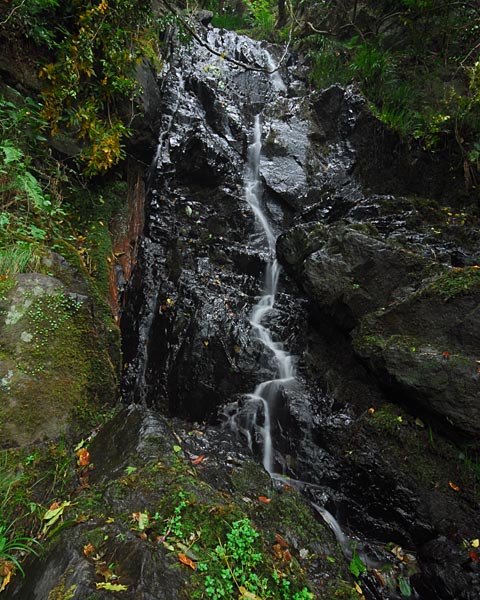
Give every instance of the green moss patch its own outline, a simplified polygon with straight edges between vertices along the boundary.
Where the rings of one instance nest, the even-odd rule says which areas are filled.
[[[114,402],[117,382],[115,369],[110,358],[106,339],[94,322],[86,297],[80,298],[61,290],[61,283],[46,276],[31,276],[23,292],[16,292],[3,312],[2,347],[3,358],[0,362],[0,394],[2,398],[2,406],[0,428],[0,444],[26,444],[36,440],[52,438],[61,433],[79,431],[92,425],[98,418],[97,412],[107,405]],[[56,284],[49,288],[44,286]]]

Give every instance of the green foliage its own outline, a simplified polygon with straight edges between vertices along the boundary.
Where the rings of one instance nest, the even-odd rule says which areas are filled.
[[[480,287],[480,269],[473,267],[466,267],[464,268],[455,268],[440,276],[433,280],[431,284],[425,288],[424,293],[438,295],[447,300],[456,296],[470,293],[475,288]]]
[[[230,30],[236,31],[246,29],[248,24],[247,20],[242,16],[234,14],[222,14],[218,15],[214,15],[212,19],[212,25],[215,27]]]
[[[274,11],[275,3],[271,0],[247,0],[246,5],[247,3],[252,24],[257,28],[260,35],[263,36],[268,37],[273,31],[275,23],[275,16]]]
[[[321,35],[315,35],[307,38],[306,43],[309,48],[307,56],[311,63],[311,67],[309,75],[310,80],[318,87],[327,87],[333,84],[347,85],[351,79],[351,75],[345,62],[345,46],[340,42]]]
[[[139,93],[135,70],[144,57],[158,64],[158,28],[148,3],[138,0],[107,1],[102,0],[97,4],[75,2],[71,0],[57,7],[55,14],[57,20],[50,41],[53,51],[54,60],[41,68],[39,75],[44,83],[42,117],[47,121],[54,137],[61,131],[67,131],[82,142],[83,150],[80,156],[86,174],[90,176],[105,172],[124,157],[124,140],[130,135],[129,124],[136,114],[135,101]],[[44,16],[45,27],[51,26],[51,14]]]
[[[362,574],[367,572],[367,569],[364,563],[354,548],[352,558],[350,562],[349,567],[350,571],[355,578],[358,578]]]
[[[463,167],[467,192],[479,184],[480,172],[480,69],[478,55],[479,12],[472,4],[425,0],[401,0],[391,3],[380,2],[363,7],[356,3],[348,9],[337,0],[327,3],[316,3],[305,8],[308,26],[300,45],[311,61],[310,78],[315,86],[324,87],[333,83],[345,84],[354,81],[359,85],[379,119],[389,126],[430,152],[449,149],[453,168]]]
[[[8,467],[7,461],[4,459],[0,468],[0,567],[3,567],[5,574],[0,572],[1,577],[6,578],[10,572],[9,563],[19,570],[24,575],[20,555],[32,554],[38,554],[34,546],[38,545],[38,541],[31,537],[23,535],[18,532],[18,526],[17,522],[26,515],[15,515],[14,511],[17,507],[17,499],[15,495],[15,490],[20,481],[23,476],[17,475],[12,475]],[[32,505],[31,511],[35,509],[35,505]]]
[[[154,516],[149,519],[150,527],[155,528],[166,511],[170,513],[165,522],[161,537],[168,549],[185,548],[185,555],[179,560],[194,570],[194,581],[197,588],[192,597],[197,598],[208,598],[212,600],[233,600],[239,598],[253,598],[291,600],[312,600],[313,596],[306,587],[300,587],[291,575],[293,564],[274,564],[271,557],[266,553],[262,536],[252,523],[250,519],[231,506],[211,505],[199,502],[195,495],[179,489],[174,496],[166,498]],[[175,462],[180,463],[177,457]],[[187,488],[189,483],[185,481]]]

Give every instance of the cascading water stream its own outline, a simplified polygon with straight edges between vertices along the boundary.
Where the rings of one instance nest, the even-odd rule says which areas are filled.
[[[295,375],[293,361],[293,357],[284,350],[282,343],[273,341],[271,332],[264,322],[268,315],[274,308],[280,272],[280,266],[275,257],[275,235],[262,208],[262,187],[259,171],[261,151],[261,124],[260,115],[256,115],[254,121],[253,140],[248,149],[245,179],[245,193],[247,202],[252,209],[259,224],[268,247],[269,258],[266,268],[263,293],[258,302],[253,309],[250,319],[250,323],[256,332],[257,337],[273,356],[277,367],[275,377],[257,385],[253,393],[248,395],[249,402],[255,407],[252,425],[259,426],[257,420],[259,404],[262,408],[263,418],[263,424],[259,428],[263,438],[263,453],[262,460],[264,468],[272,475],[274,469],[272,435],[272,416],[275,406],[275,402],[281,386],[294,380]]]

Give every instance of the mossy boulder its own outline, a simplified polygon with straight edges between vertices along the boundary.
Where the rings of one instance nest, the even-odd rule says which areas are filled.
[[[70,591],[80,598],[110,599],[117,584],[118,597],[149,599],[215,598],[214,592],[225,588],[224,599],[241,597],[240,589],[247,581],[253,590],[263,589],[265,598],[351,598],[354,583],[348,568],[348,562],[328,525],[316,516],[309,503],[288,485],[276,489],[263,468],[245,457],[244,448],[233,448],[227,434],[208,427],[187,430],[184,423],[171,423],[155,412],[133,406],[121,411],[100,428],[89,445],[90,467],[78,472],[89,484],[72,490],[72,503],[65,507],[62,526],[48,534],[40,556],[29,561],[27,578],[15,578],[6,590],[6,598],[32,600],[39,597],[52,600]],[[236,532],[242,552],[232,555],[237,544]],[[235,567],[235,580],[230,573],[228,563]],[[223,558],[222,547],[227,551],[228,565]]]
[[[432,414],[469,436],[478,436],[480,429],[480,270],[474,267],[467,267],[463,269],[454,269],[431,280],[423,289],[384,309],[370,313],[353,333],[353,342],[356,351],[384,381],[395,388],[402,390],[407,398],[420,409]]]
[[[80,430],[96,419],[99,409],[114,402],[117,386],[117,370],[110,354],[110,341],[108,327],[97,319],[91,299],[74,285],[65,285],[60,279],[41,273],[17,274],[3,282],[3,291],[0,295],[0,393],[2,409],[0,413],[0,446],[6,447],[27,444]]]
[[[349,333],[356,353],[376,375],[383,386],[418,412],[424,412],[469,437],[480,434],[480,268],[476,265],[453,268],[412,251],[396,242],[373,235],[363,224],[344,224],[326,225],[314,222],[294,227],[279,238],[277,249],[280,260],[295,278],[320,312],[330,317],[338,327]]]

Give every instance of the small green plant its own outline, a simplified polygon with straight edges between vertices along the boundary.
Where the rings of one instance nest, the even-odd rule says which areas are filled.
[[[198,564],[198,571],[204,574],[204,592],[207,598],[214,600],[220,600],[232,598],[252,598],[292,600],[312,600],[313,594],[305,587],[300,590],[294,590],[291,582],[285,574],[275,568],[270,571],[266,569],[261,569],[260,565],[265,566],[265,556],[262,551],[262,541],[260,535],[255,529],[248,518],[242,518],[232,523],[224,541],[219,538],[217,544],[208,561],[203,561]]]
[[[3,581],[0,580],[0,588],[7,585],[14,569],[18,569],[24,576],[24,571],[21,564],[22,558],[28,554],[38,554],[34,546],[40,544],[37,540],[21,532],[20,522],[22,518],[29,515],[17,515],[13,512],[17,509],[17,499],[15,491],[22,478],[21,476],[15,476],[10,473],[6,459],[0,467],[0,496],[2,499],[0,503],[0,567],[3,567],[0,571]],[[36,509],[36,505],[32,504],[30,507],[30,513]]]
[[[174,509],[173,514],[168,520],[164,530],[164,535],[168,535],[171,534],[177,538],[182,540],[184,536],[184,528],[182,520],[182,513],[188,505],[186,498],[186,494],[181,491],[178,494],[179,501]]]
[[[362,574],[366,573],[367,569],[365,564],[360,557],[356,551],[356,548],[354,548],[352,558],[350,562],[349,567],[350,571],[355,578],[358,578]]]

